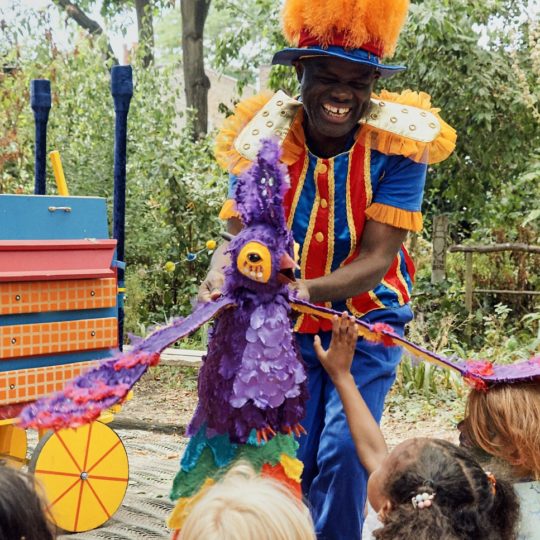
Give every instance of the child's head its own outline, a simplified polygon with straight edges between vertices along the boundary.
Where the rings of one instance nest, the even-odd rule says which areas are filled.
[[[53,540],[53,533],[45,515],[44,505],[35,490],[32,479],[18,471],[0,463],[0,539],[5,540]]]
[[[469,396],[467,406],[467,417],[464,423],[464,430],[469,439],[489,454],[501,459],[514,467],[518,476],[540,479],[540,382],[525,382],[512,384],[500,384],[486,391],[472,390]]]
[[[510,484],[504,481],[493,481],[467,451],[446,441],[435,439],[410,439],[396,447],[379,468],[369,477],[368,494],[371,504],[381,517],[384,526],[373,533],[376,539],[383,540],[468,540],[473,538],[479,540],[514,540],[519,510],[517,499]],[[428,503],[419,505],[414,498],[424,494]]]
[[[231,469],[219,483],[212,487],[194,507],[186,521],[180,535],[180,540],[277,540],[315,540],[314,527],[308,510],[303,503],[293,496],[288,487],[270,478],[257,475],[249,464],[240,463]]]

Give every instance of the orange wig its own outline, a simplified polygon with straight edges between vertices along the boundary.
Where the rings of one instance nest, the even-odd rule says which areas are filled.
[[[468,398],[465,428],[467,435],[486,452],[505,461],[514,467],[518,475],[525,477],[529,476],[535,479],[540,479],[540,381],[497,385],[487,391],[472,390]]]
[[[345,45],[350,48],[361,48],[369,43],[376,46],[381,52],[381,58],[388,57],[394,53],[399,35],[407,15],[410,0],[286,0],[283,10],[283,28],[285,37],[293,47],[297,47],[302,34],[307,32],[310,36],[317,39],[320,45],[325,46],[332,45],[336,33],[344,35],[345,39]]]

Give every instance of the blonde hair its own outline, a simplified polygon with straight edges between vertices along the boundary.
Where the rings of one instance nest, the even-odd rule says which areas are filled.
[[[257,475],[249,464],[241,462],[234,466],[219,483],[211,487],[190,513],[180,533],[180,540],[315,540],[314,526],[307,508],[302,502],[295,498],[286,486],[270,478]]]
[[[472,441],[488,453],[503,460],[513,466],[517,473],[524,476],[531,476],[536,479],[540,479],[540,385],[537,381],[511,384],[500,384],[486,391],[472,390],[468,398],[467,407],[466,431]]]

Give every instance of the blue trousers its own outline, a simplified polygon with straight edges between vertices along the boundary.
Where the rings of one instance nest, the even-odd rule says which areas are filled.
[[[358,459],[339,395],[315,354],[313,348],[313,335],[297,334],[297,339],[308,370],[308,385],[310,394],[305,418],[302,424],[308,433],[299,439],[300,447],[298,457],[304,464],[302,488],[311,510],[318,538],[322,540],[361,540],[363,520],[366,497],[367,474]],[[396,368],[401,358],[401,349],[371,343],[359,339],[351,370],[359,390],[377,422],[381,419],[385,398],[395,379]],[[382,322],[390,324],[398,334],[403,335],[404,325],[412,319],[412,312],[407,305],[394,310],[377,310],[366,315],[363,320],[371,323]],[[331,332],[324,332],[320,334],[323,347],[328,348]]]

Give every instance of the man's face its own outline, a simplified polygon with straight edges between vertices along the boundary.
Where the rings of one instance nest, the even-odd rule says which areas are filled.
[[[301,85],[301,96],[308,119],[308,125],[311,136],[318,139],[325,138],[341,138],[347,136],[356,126],[368,107],[374,84],[379,75],[373,67],[329,57],[316,57],[302,60],[295,65]]]

